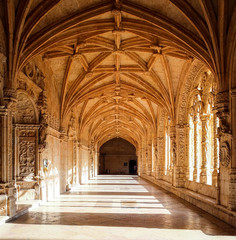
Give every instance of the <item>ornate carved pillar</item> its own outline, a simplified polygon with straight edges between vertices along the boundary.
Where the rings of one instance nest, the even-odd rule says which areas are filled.
[[[190,178],[190,164],[189,160],[190,150],[189,142],[191,141],[189,141],[190,135],[189,137],[190,133],[190,128],[189,124],[186,124],[185,126],[186,142],[186,153],[185,166],[186,172],[185,170],[186,174],[186,180],[189,180]]]
[[[164,137],[158,137],[158,171],[157,178],[159,179],[163,179],[164,174],[165,170],[165,161],[164,156],[165,152],[164,148],[165,150],[165,144],[164,146],[165,141]]]
[[[73,151],[72,162],[72,182],[73,186],[75,186],[77,181],[77,170],[76,166],[77,160],[77,140],[74,139],[72,145],[73,145],[72,147]]]
[[[151,176],[152,170],[152,142],[149,141],[148,145],[147,146],[147,159],[148,157],[147,162],[147,175]]]
[[[76,185],[80,185],[81,183],[81,171],[80,173],[81,169],[80,156],[80,150],[79,146],[80,146],[78,139],[76,142],[76,147],[77,151],[75,152],[77,152],[76,163]]]
[[[229,102],[229,92],[219,92],[216,97],[216,107],[217,115],[219,118],[219,124],[218,133],[220,154],[220,166],[219,179],[218,194],[219,198],[218,202],[222,205],[227,207],[230,209],[236,209],[236,202],[235,198],[236,188],[235,176],[234,175],[235,171],[232,167],[231,156],[231,145],[232,137],[229,122],[229,108],[228,110]]]
[[[92,141],[89,147],[89,155],[90,169],[90,178],[93,178],[94,176],[94,145],[93,141]]]
[[[231,157],[231,161],[230,178],[230,183],[229,190],[230,194],[229,199],[229,208],[233,210],[236,210],[236,88],[235,88],[231,90],[231,120],[232,138],[231,143],[232,145],[231,150],[232,148]]]
[[[146,172],[148,176],[150,176],[152,171],[152,141],[151,130],[152,129],[148,128],[148,134],[146,150],[147,151],[146,154],[147,160],[146,165],[147,163],[146,167],[147,165],[147,172]]]
[[[207,122],[209,118],[207,115],[203,115],[201,116],[202,128],[202,140],[201,144],[202,148],[202,160],[201,169],[200,178],[200,182],[206,184],[207,182],[207,163],[208,145],[208,138],[207,133],[208,129]]]
[[[0,182],[6,183],[8,179],[7,178],[7,165],[8,167],[7,160],[8,159],[7,152],[7,143],[8,139],[7,134],[7,120],[8,110],[4,108],[0,108],[0,152],[1,156],[0,161]]]
[[[217,187],[218,170],[218,164],[219,166],[218,159],[218,151],[217,140],[218,142],[217,135],[217,128],[216,123],[217,125],[216,118],[216,112],[214,109],[213,118],[213,122],[212,120],[213,128],[213,137],[212,135],[213,139],[213,164],[212,181],[212,185],[216,187]]]
[[[4,88],[4,95],[2,103],[3,105],[0,106],[0,181],[3,183],[1,187],[5,189],[6,201],[6,212],[8,216],[14,216],[16,212],[16,201],[17,197],[13,172],[14,168],[13,161],[13,155],[12,136],[13,138],[12,129],[12,112],[14,111],[14,107],[16,99],[15,89],[8,89]]]
[[[235,88],[231,90],[231,121],[232,135],[233,139],[232,137],[232,168],[236,168],[236,88]]]
[[[146,172],[146,149],[144,147],[144,143],[142,143],[142,148],[140,149],[141,153],[141,162],[139,167],[140,169],[141,174],[145,174]]]
[[[158,160],[158,153],[157,142],[157,138],[155,135],[153,142],[154,147],[153,152],[154,163],[153,170],[153,174],[154,178],[157,178]]]
[[[78,183],[81,184],[82,182],[82,165],[81,150],[81,144],[79,140],[77,142],[78,152],[78,156],[79,154],[78,159],[78,176],[79,174]]]
[[[196,183],[197,179],[197,164],[198,158],[197,160],[198,154],[197,155],[198,147],[197,149],[198,144],[197,138],[198,130],[197,132],[198,128],[197,130],[198,120],[198,118],[195,114],[194,116],[194,120],[193,118],[194,126],[194,160],[193,169],[194,167],[193,172],[193,181],[195,181]]]
[[[177,150],[177,154],[176,163],[174,168],[173,185],[173,186],[178,187],[184,187],[185,183],[185,155],[186,157],[185,150],[186,143],[185,134],[185,130],[184,125],[177,125],[176,128],[176,136]]]
[[[173,180],[175,165],[176,167],[176,150],[177,152],[176,145],[176,128],[175,126],[171,126],[170,129],[170,148],[171,152],[170,157],[171,157],[170,164],[170,175],[171,179],[170,179],[173,185],[174,180]]]

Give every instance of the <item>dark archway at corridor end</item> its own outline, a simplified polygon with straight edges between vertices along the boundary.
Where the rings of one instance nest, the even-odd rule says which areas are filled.
[[[99,168],[99,174],[118,174],[116,175],[122,174],[120,175],[129,174],[136,174],[137,172],[137,162],[136,149],[133,144],[121,138],[113,138],[105,143],[100,147]]]

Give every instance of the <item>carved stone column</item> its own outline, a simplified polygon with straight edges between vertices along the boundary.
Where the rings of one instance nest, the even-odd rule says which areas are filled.
[[[173,178],[172,178],[174,175],[174,169],[176,165],[176,150],[177,152],[176,145],[176,128],[175,126],[171,126],[170,131],[170,149],[171,153],[170,155],[171,159],[170,168],[170,175],[171,179],[170,179],[173,185]]]
[[[232,139],[232,168],[236,168],[236,88],[235,88],[231,90],[231,117]]]
[[[156,173],[156,179],[160,179],[160,165],[161,167],[160,163],[159,150],[159,138],[157,138],[155,153],[156,161],[156,171],[155,169]]]
[[[218,152],[217,141],[218,141],[217,137],[217,133],[216,118],[216,111],[214,110],[212,125],[213,123],[213,145],[214,143],[213,149],[214,147],[213,152],[213,164],[212,181],[212,185],[216,187],[217,187],[218,170]]]
[[[81,144],[79,140],[77,141],[78,153],[78,173],[79,177],[78,182],[80,185],[82,182],[82,166],[81,151]]]
[[[147,175],[151,176],[152,170],[152,142],[149,142],[147,146],[147,159],[148,157],[147,162]]]
[[[0,182],[6,183],[8,179],[7,178],[7,140],[7,118],[8,110],[3,108],[0,108],[0,152],[1,156],[0,161]]]
[[[189,155],[189,150],[190,152],[189,143],[189,134],[190,128],[189,124],[186,124],[185,126],[186,142],[186,153],[185,166],[186,172],[185,170],[186,174],[186,180],[189,180],[190,176],[190,170]]]
[[[14,104],[16,100],[15,89],[5,89],[4,92],[4,102],[3,100],[4,105],[0,106],[0,180],[3,184],[2,187],[5,188],[7,215],[10,216],[14,216],[16,212],[16,198],[17,198],[14,178],[13,171],[14,168],[13,164],[13,160],[12,131],[12,113],[14,109]]]
[[[150,176],[152,171],[152,141],[151,130],[149,127],[148,131],[148,135],[146,149],[147,153],[146,154],[147,160],[146,165],[147,163],[146,167],[147,165],[147,175]]]
[[[73,186],[75,186],[77,181],[77,170],[76,166],[77,160],[77,140],[74,139],[72,144],[73,144],[72,150],[73,148],[72,164],[72,182]]]
[[[216,97],[216,103],[215,107],[219,118],[218,139],[219,137],[220,161],[219,183],[218,190],[219,200],[219,204],[220,204],[231,209],[236,209],[236,201],[233,199],[235,194],[235,184],[233,174],[231,177],[231,172],[234,173],[233,169],[231,168],[232,164],[231,159],[231,144],[232,138],[229,121],[229,108],[228,110],[229,102],[229,92],[219,92]]]
[[[207,133],[208,129],[207,122],[209,118],[207,115],[203,115],[201,116],[202,128],[202,140],[201,144],[202,148],[202,162],[201,166],[200,181],[201,183],[206,184],[207,182],[207,163],[208,145],[208,140]]]
[[[185,166],[184,168],[185,162],[185,155],[186,157],[185,150],[186,141],[185,136],[185,130],[184,125],[177,125],[176,128],[176,143],[177,147],[176,162],[174,169],[173,184],[173,186],[178,187],[184,187],[185,185]]]
[[[140,167],[139,166],[141,174],[146,174],[146,149],[144,139],[141,143],[141,150],[140,148],[141,152],[141,156]]]
[[[231,90],[231,123],[232,135],[232,139],[231,141],[232,145],[231,150],[232,148],[231,157],[231,167],[229,175],[230,175],[229,180],[230,178],[229,193],[230,193],[229,198],[229,208],[235,211],[236,209],[236,88],[235,88]]]
[[[157,178],[158,161],[158,153],[157,142],[157,138],[155,135],[154,142],[154,149],[153,153],[154,161],[154,170],[153,174],[154,178]]]
[[[198,162],[197,157],[198,157],[197,152],[198,148],[197,150],[198,143],[197,138],[197,130],[198,118],[195,114],[194,118],[193,123],[194,121],[194,161],[193,168],[194,166],[193,175],[193,181],[195,181],[196,183],[197,179],[197,160]]]
[[[165,170],[165,166],[164,155],[165,152],[164,151],[165,148],[163,147],[165,146],[164,144],[165,140],[164,137],[158,137],[158,173],[157,178],[159,179],[163,179],[164,174]]]
[[[92,141],[89,147],[89,155],[90,169],[90,178],[93,178],[94,176],[94,144]]]

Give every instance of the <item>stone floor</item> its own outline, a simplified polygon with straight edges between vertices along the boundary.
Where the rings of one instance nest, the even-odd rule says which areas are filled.
[[[60,196],[58,199],[45,203],[26,214],[11,222],[0,226],[0,239],[34,239],[47,240],[51,239],[116,240],[126,240],[130,239],[141,240],[149,240],[186,239],[195,240],[214,239],[223,240],[236,239],[236,229],[233,228],[212,216],[201,210],[136,176],[100,175],[88,183]]]

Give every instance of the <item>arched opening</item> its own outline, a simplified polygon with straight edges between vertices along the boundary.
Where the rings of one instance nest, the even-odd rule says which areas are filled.
[[[99,174],[118,174],[116,175],[123,174],[136,174],[137,172],[137,162],[136,149],[134,145],[127,141],[121,138],[114,138],[101,145],[99,153],[100,153],[99,164]]]

